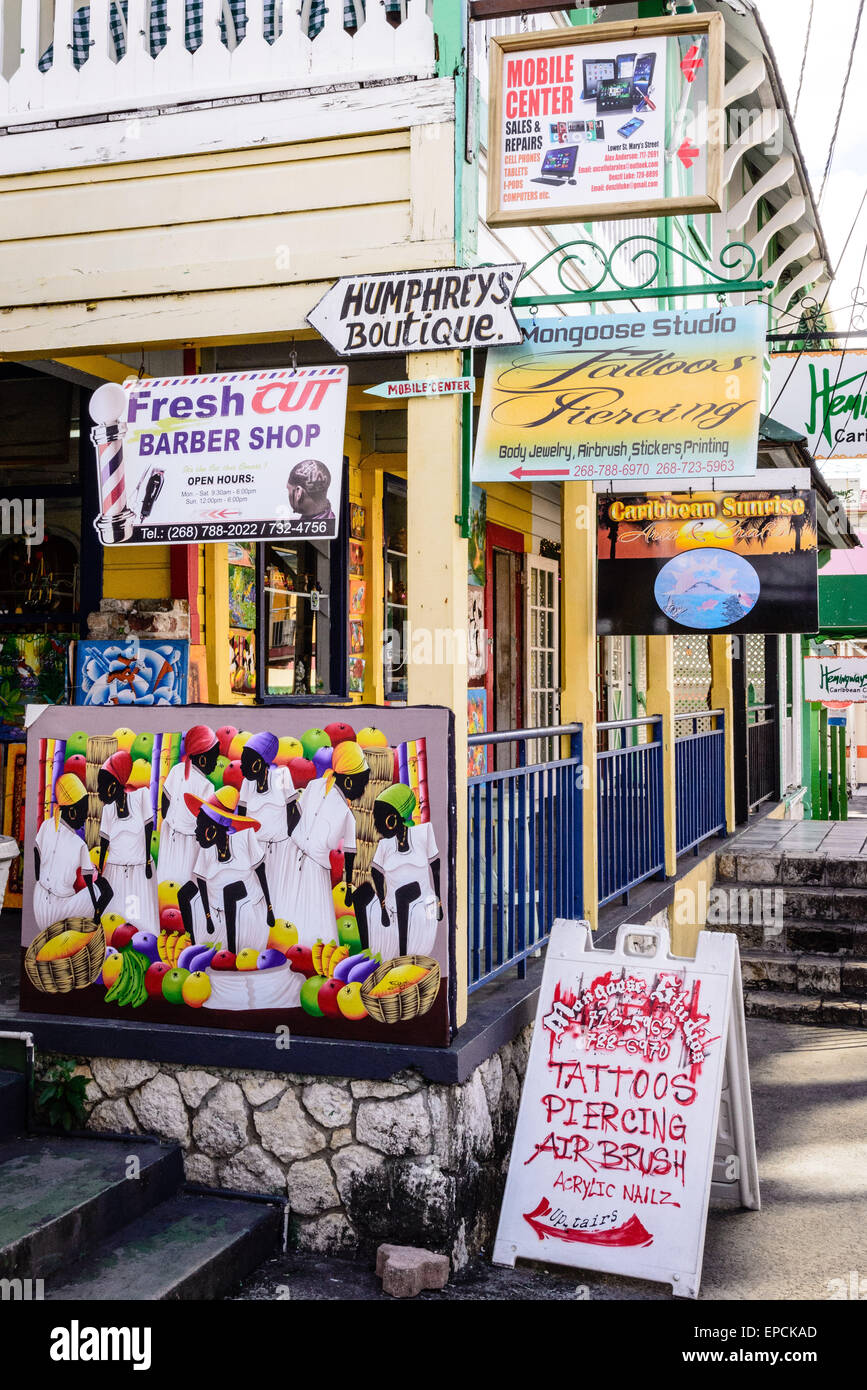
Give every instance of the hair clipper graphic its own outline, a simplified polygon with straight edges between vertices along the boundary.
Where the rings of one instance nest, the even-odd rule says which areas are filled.
[[[164,469],[154,466],[141,476],[132,497],[131,502],[133,514],[138,516],[139,525],[144,523],[150,515],[162,490],[165,479]]]
[[[119,384],[109,382],[98,388],[93,394],[89,403],[89,413],[94,423],[90,435],[96,451],[102,512],[93,522],[103,545],[128,541],[133,534],[135,519],[127,504],[125,470],[123,452],[123,438],[126,432],[127,394]]]

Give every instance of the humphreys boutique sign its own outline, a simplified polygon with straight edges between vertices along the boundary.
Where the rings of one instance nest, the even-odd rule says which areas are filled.
[[[834,658],[820,657],[806,659],[804,663],[805,680],[804,697],[809,701],[851,701],[862,702],[867,701],[867,660],[851,658]]]
[[[771,355],[771,397],[775,400],[774,416],[792,429],[806,436],[810,450],[817,459],[867,457],[867,351],[827,352]]]
[[[501,348],[488,353],[473,471],[475,481],[617,479],[688,481],[693,476],[748,476],[756,473],[764,330],[762,308],[755,306],[733,310],[705,309],[521,321],[525,339],[519,348]]]
[[[344,365],[209,375],[107,383],[96,390],[89,403],[102,509],[94,524],[103,544],[199,542],[291,536],[335,537],[340,509],[348,371]]]
[[[812,491],[731,492],[723,489],[717,492],[625,495],[601,494],[598,499],[598,634],[603,635],[681,633],[685,631],[764,633],[815,630],[818,624],[816,502]]]
[[[329,289],[306,319],[341,356],[389,355],[423,351],[489,347],[520,341],[521,335],[510,305],[523,268],[521,263],[483,267],[344,277]]]
[[[490,40],[488,221],[490,225],[572,222],[720,210],[722,189],[724,46],[722,15],[689,15],[674,18],[633,21],[496,37]]]

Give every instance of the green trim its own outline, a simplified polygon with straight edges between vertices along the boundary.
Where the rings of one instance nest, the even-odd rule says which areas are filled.
[[[538,305],[644,299],[669,300],[679,296],[743,293],[770,287],[769,282],[748,279],[755,269],[756,258],[751,246],[742,242],[731,242],[721,251],[717,270],[703,264],[681,247],[674,246],[665,238],[648,234],[636,234],[619,240],[608,253],[591,238],[577,238],[552,248],[523,273],[519,285],[530,277],[553,256],[557,258],[557,276],[564,292],[550,295],[516,296],[513,302],[517,308]],[[645,280],[636,285],[625,285],[613,268],[617,253],[636,244],[637,248],[629,261],[634,265],[640,261],[651,264]],[[587,290],[575,291],[569,289],[563,277],[565,268],[575,260],[585,274],[589,274],[585,261],[594,256],[599,267],[598,277]],[[670,284],[672,260],[675,256],[704,273],[709,269],[717,278],[695,284],[675,285]],[[735,269],[739,264],[742,268],[740,276],[724,279],[721,272]],[[608,283],[616,288],[604,288]]]

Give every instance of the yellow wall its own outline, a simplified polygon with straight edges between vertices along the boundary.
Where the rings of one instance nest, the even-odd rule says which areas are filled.
[[[487,521],[524,534],[526,552],[539,554],[539,542],[543,539],[560,540],[560,506],[559,495],[551,496],[548,488],[536,488],[524,483],[485,484],[487,498],[486,511]]]
[[[352,271],[378,272],[454,264],[453,226],[454,126],[446,123],[380,133],[45,172],[0,178],[0,280],[3,284],[3,356],[17,358],[138,348],[142,346],[280,340],[307,329],[306,317],[331,281]]]
[[[673,901],[668,910],[672,949],[675,955],[694,957],[696,952],[699,932],[705,927],[710,893],[716,878],[716,854],[712,853],[703,859],[675,885]]]
[[[126,599],[167,599],[171,597],[170,562],[170,547],[161,546],[125,546],[105,547],[103,554],[103,596],[107,598]]]

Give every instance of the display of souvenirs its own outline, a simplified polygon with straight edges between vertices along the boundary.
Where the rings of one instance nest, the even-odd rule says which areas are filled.
[[[366,516],[364,507],[356,503],[350,503],[350,538],[358,540],[365,540],[365,530]]]
[[[38,759],[37,803],[29,817],[23,941],[26,951],[21,1005],[38,1010],[44,994],[68,993],[67,1012],[106,1018],[139,1018],[261,1030],[285,1021],[291,1032],[384,1040],[400,1024],[404,1039],[446,1045],[449,1035],[447,976],[452,929],[444,909],[453,866],[440,855],[449,845],[448,711],[433,709],[377,712],[392,731],[345,721],[345,710],[315,709],[325,726],[306,724],[314,711],[294,711],[296,732],[280,734],[260,726],[264,712],[246,711],[256,730],[181,721],[173,729],[146,727],[146,715],[132,712],[135,728],[102,723],[75,730],[73,710],[58,725],[37,720],[30,734],[29,757]],[[432,805],[427,748],[436,737],[436,805]]]
[[[68,691],[68,665],[70,645],[76,638],[71,634],[39,634],[17,633],[0,636],[0,739],[16,739],[24,725],[25,708],[28,703],[57,704],[66,702]]]

